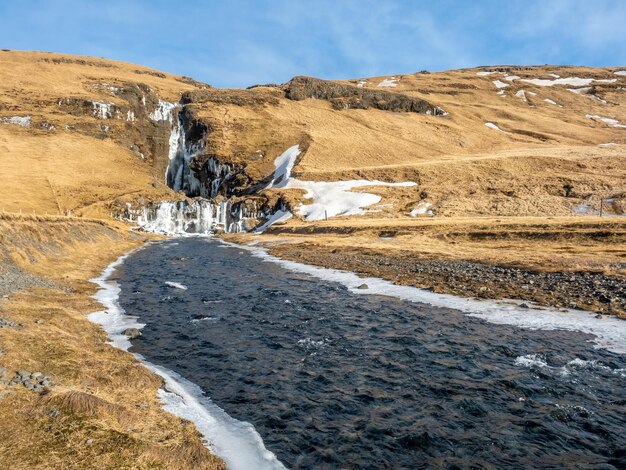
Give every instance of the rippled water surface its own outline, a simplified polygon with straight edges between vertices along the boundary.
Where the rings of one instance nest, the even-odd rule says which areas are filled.
[[[624,356],[593,348],[587,335],[560,331],[535,331],[490,324],[449,309],[436,308],[380,296],[354,295],[341,285],[295,273],[236,248],[205,239],[191,238],[155,244],[131,256],[120,270],[121,306],[147,324],[141,338],[133,341],[134,350],[152,362],[166,366],[201,386],[208,396],[233,417],[253,424],[270,450],[290,468],[599,468],[626,468],[626,361]],[[182,284],[186,290],[175,287],[172,283]]]

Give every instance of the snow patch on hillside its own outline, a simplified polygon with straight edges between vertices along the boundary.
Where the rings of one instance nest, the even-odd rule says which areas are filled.
[[[293,214],[289,211],[283,210],[278,210],[263,224],[255,230],[256,234],[264,231],[271,226],[275,224],[284,222],[292,218]]]
[[[412,217],[416,217],[420,215],[425,215],[434,216],[434,213],[432,209],[431,210],[432,204],[428,202],[424,201],[417,204],[410,213],[409,215]]]
[[[417,184],[413,182],[390,183],[376,180],[355,180],[330,182],[304,181],[291,177],[291,172],[300,153],[299,145],[288,149],[275,160],[275,171],[273,179],[268,188],[287,189],[301,189],[305,191],[304,199],[312,199],[311,204],[301,204],[298,208],[298,213],[309,221],[318,220],[343,215],[361,215],[367,212],[363,209],[379,202],[382,198],[375,194],[352,192],[351,189],[372,186],[409,187]]]
[[[508,134],[508,132],[504,131],[498,127],[495,123],[490,122],[486,122],[485,125],[486,126],[491,129]]]
[[[389,78],[391,79],[385,79],[378,84],[377,86],[380,87],[396,87],[397,85],[397,79],[394,77]]]
[[[562,106],[558,104],[554,101],[550,99],[544,99],[544,101],[550,104],[560,107],[562,107]]]
[[[610,126],[618,128],[626,128],[626,125],[622,124],[616,119],[604,117],[596,115],[587,114],[585,117],[596,121],[601,121],[609,125]]]
[[[30,127],[32,120],[31,116],[12,116],[14,117],[6,118],[0,118],[0,122],[4,124],[19,125],[17,126],[26,127]]]
[[[566,78],[544,79],[522,79],[521,81],[542,87],[550,87],[558,85],[581,87],[588,86],[595,82],[598,83],[613,83],[617,81],[617,79],[599,79],[587,78],[570,77]]]
[[[573,93],[581,95],[583,94],[587,94],[591,89],[591,87],[582,87],[584,88],[569,89],[567,90]]]

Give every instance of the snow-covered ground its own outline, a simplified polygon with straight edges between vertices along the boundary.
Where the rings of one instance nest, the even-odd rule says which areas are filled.
[[[434,214],[433,210],[431,209],[432,205],[431,203],[424,201],[423,201],[419,203],[411,210],[410,215],[412,217],[416,217],[419,215],[426,215],[433,216]]]
[[[560,107],[562,107],[562,106],[558,104],[554,101],[550,99],[546,99],[548,98],[544,99],[544,101],[550,104]]]
[[[0,118],[0,122],[4,124],[8,124],[17,125],[23,127],[29,127],[31,124],[32,120],[31,116],[12,116],[14,117],[6,118]]]
[[[619,128],[625,128],[626,130],[626,125],[622,124],[616,119],[595,115],[587,114],[586,117],[587,118],[598,121],[601,121],[607,124],[612,127]]]
[[[580,95],[588,93],[591,89],[591,87],[584,87],[580,88],[569,89],[567,90],[571,92]]]
[[[589,86],[594,83],[613,83],[617,81],[617,79],[599,79],[587,78],[570,77],[566,78],[542,79],[521,79],[521,81],[542,87],[550,87],[558,85],[566,86],[581,87]]]
[[[380,82],[377,86],[380,87],[397,87],[397,79],[394,77],[389,78],[391,79],[385,79]]]
[[[486,122],[485,125],[486,126],[491,129],[499,131],[500,132],[507,133],[509,132],[504,131],[501,129],[495,124],[491,122]]]
[[[328,182],[304,181],[292,177],[291,173],[296,160],[300,153],[299,145],[289,148],[275,160],[275,171],[273,179],[268,188],[289,189],[300,189],[305,190],[304,199],[312,199],[311,204],[301,204],[298,208],[298,213],[310,221],[345,215],[361,215],[366,212],[364,208],[380,202],[381,197],[375,194],[352,192],[351,189],[372,186],[382,186],[401,187],[416,186],[414,182],[391,183],[375,180],[355,180]]]
[[[254,231],[258,233],[262,232],[274,224],[284,222],[288,220],[294,216],[290,211],[282,210],[278,210],[263,224]]]

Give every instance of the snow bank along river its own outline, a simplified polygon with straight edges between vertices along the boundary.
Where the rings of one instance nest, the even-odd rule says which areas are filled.
[[[185,238],[154,244],[111,266],[97,281],[104,289],[98,295],[107,310],[91,316],[105,326],[115,344],[139,355],[168,384],[161,395],[165,408],[193,421],[231,468],[436,468],[623,468],[626,463],[626,356],[622,355],[626,323],[612,319],[598,320],[578,311],[570,314],[525,310],[534,319],[524,323],[516,307],[438,296],[414,289],[415,295],[379,280],[367,279],[368,289],[356,289],[358,279],[353,274],[283,262],[257,252],[205,238]],[[143,327],[141,337],[130,342],[119,333],[128,326]],[[569,325],[570,330],[552,329],[558,321]],[[119,283],[104,280],[116,270]],[[435,305],[416,302],[420,298]],[[380,291],[397,297],[377,295]]]

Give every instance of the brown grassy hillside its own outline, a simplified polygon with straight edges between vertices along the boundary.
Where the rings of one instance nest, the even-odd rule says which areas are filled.
[[[32,52],[0,51],[0,123],[0,156],[0,209],[13,212],[63,214],[69,212],[83,214],[108,215],[108,211],[97,204],[130,193],[139,193],[156,198],[167,197],[168,191],[162,181],[166,165],[170,123],[154,123],[146,116],[158,106],[158,100],[177,101],[183,91],[207,86],[184,78],[158,72],[144,67],[96,58]],[[97,114],[93,102],[111,104],[112,116],[106,119]],[[6,122],[15,116],[32,118],[30,126],[24,127]],[[133,113],[135,121],[128,120],[129,111]]]
[[[238,182],[241,191],[272,174],[274,157],[298,142],[305,151],[294,171],[299,178],[318,180],[362,178],[418,182],[417,188],[382,189],[385,216],[404,217],[418,201],[428,200],[439,216],[506,215],[570,215],[575,207],[586,204],[596,208],[601,197],[622,197],[626,190],[626,165],[623,158],[626,130],[586,116],[595,115],[626,123],[626,77],[614,74],[615,69],[572,67],[504,67],[402,75],[333,82],[315,81],[304,86],[296,81],[281,87],[258,87],[248,90],[219,90],[189,79],[134,65],[100,59],[53,54],[5,51],[0,53],[0,120],[18,116],[32,116],[32,126],[0,125],[1,190],[0,206],[10,211],[94,214],[107,215],[109,202],[121,197],[133,200],[173,197],[163,185],[170,125],[151,121],[148,116],[158,105],[158,100],[178,101],[184,93],[190,117],[205,124],[205,153],[195,165],[200,169],[210,156],[233,165],[244,175]],[[555,76],[597,80],[586,87],[569,85],[539,86],[522,80],[532,79],[555,80]],[[116,108],[112,119],[101,119],[88,102],[112,103]],[[447,116],[426,115],[410,102],[442,108]],[[135,121],[127,120],[129,110],[134,113]],[[509,85],[500,90],[493,81]],[[484,126],[489,121],[501,130]]]

